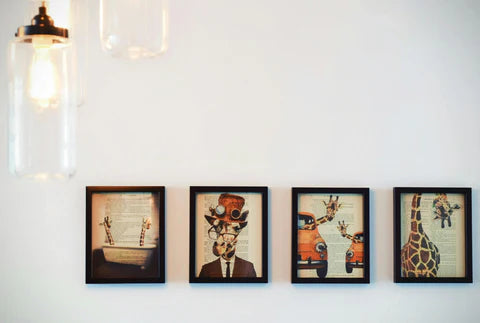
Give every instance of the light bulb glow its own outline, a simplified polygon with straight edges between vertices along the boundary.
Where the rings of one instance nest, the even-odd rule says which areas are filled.
[[[51,59],[53,44],[51,37],[34,37],[32,42],[35,52],[31,64],[29,72],[28,89],[29,96],[36,104],[40,111],[49,108],[54,108],[58,105],[59,84],[57,72],[56,68]]]

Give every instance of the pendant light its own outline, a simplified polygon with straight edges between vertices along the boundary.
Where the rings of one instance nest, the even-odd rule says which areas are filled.
[[[162,54],[167,50],[168,18],[168,0],[100,0],[100,34],[102,45],[102,49],[111,56],[132,59],[146,58],[158,56]]]
[[[54,20],[48,14],[46,2],[42,1],[37,13],[29,25],[19,27],[14,38],[9,45],[8,57],[9,69],[9,164],[11,172],[20,177],[38,179],[67,179],[75,173],[75,139],[77,92],[75,55],[68,29],[55,26]]]

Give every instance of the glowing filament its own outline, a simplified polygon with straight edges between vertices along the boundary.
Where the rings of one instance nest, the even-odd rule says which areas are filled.
[[[48,37],[34,37],[33,42],[33,46],[35,51],[30,68],[29,75],[29,95],[36,103],[40,110],[48,108],[54,108],[56,105],[58,100],[59,86],[57,71],[51,59],[51,54],[52,40]]]

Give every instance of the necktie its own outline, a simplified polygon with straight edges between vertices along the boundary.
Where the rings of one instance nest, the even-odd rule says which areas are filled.
[[[227,267],[226,270],[226,278],[230,278],[231,277],[230,266],[230,262],[226,262]]]

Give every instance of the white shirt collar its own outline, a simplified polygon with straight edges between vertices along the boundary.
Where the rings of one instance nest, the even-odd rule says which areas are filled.
[[[222,276],[225,277],[226,277],[227,264],[226,265],[227,261],[222,257],[220,257],[220,260],[222,272]],[[230,276],[233,277],[233,270],[236,258],[235,254],[230,260],[228,260],[230,263]]]

